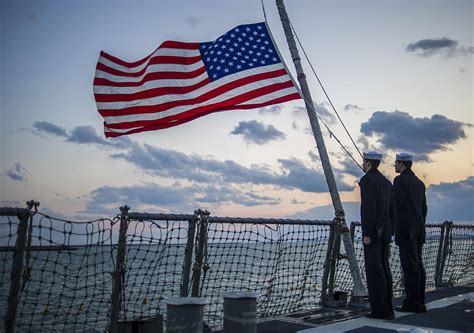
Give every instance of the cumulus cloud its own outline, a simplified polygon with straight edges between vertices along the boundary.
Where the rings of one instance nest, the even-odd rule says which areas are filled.
[[[67,141],[82,144],[96,144],[108,146],[114,145],[108,142],[103,138],[98,135],[95,130],[92,126],[78,126],[73,129],[67,140]]]
[[[251,121],[245,121],[239,122],[238,126],[235,127],[231,134],[236,135],[242,135],[244,140],[248,143],[252,143],[260,145],[265,144],[273,140],[282,140],[286,138],[285,134],[277,129],[272,125],[266,125],[257,121],[253,120]]]
[[[344,107],[344,111],[351,112],[358,112],[362,110],[362,108],[356,105],[352,104],[348,104]]]
[[[474,196],[474,175],[465,179],[456,182],[448,183],[442,183],[429,186],[426,193],[427,197],[428,212],[427,223],[440,223],[447,220],[460,223],[465,222],[474,222],[474,207],[471,200]],[[316,207],[289,215],[287,218],[312,219],[331,219],[334,214],[334,209],[332,205],[321,206]],[[360,221],[360,202],[343,202],[343,206],[346,214],[346,220],[350,222],[353,221]]]
[[[313,169],[306,167],[302,161],[295,159],[290,160],[286,159],[277,160],[283,167],[285,175],[281,179],[281,183],[284,187],[291,188],[296,188],[306,192],[324,193],[328,191],[326,179],[323,174]],[[349,185],[339,179],[340,180],[336,180],[339,191],[350,191],[354,188]]]
[[[245,167],[233,161],[227,160],[222,162],[214,159],[208,159],[195,155],[189,155],[172,150],[168,150],[146,144],[142,145],[134,144],[126,153],[111,154],[112,158],[124,160],[149,173],[175,179],[184,179],[198,183],[215,184],[224,182],[238,184],[269,185],[289,189],[297,189],[308,192],[327,192],[327,187],[324,176],[318,170],[306,167],[302,161],[295,159],[284,159],[278,160],[281,168],[281,173],[272,172],[262,165],[254,165],[250,167]],[[341,183],[341,190],[351,190],[347,184]]]
[[[168,187],[147,184],[125,187],[103,186],[92,192],[85,211],[79,213],[96,214],[116,214],[117,208],[125,203],[139,207],[150,205],[164,207],[169,211],[178,208],[182,211],[185,207],[192,210],[201,205],[210,205],[214,207],[229,204],[237,204],[246,206],[265,205],[275,205],[281,202],[280,198],[255,193],[253,185],[317,193],[327,193],[327,185],[324,177],[320,171],[306,165],[303,161],[293,158],[278,160],[279,169],[273,170],[264,165],[253,165],[246,167],[230,160],[220,161],[213,158],[179,152],[133,141],[127,137],[115,139],[109,142],[98,136],[92,127],[80,126],[68,131],[58,131],[59,126],[35,126],[44,133],[55,135],[72,144],[88,144],[100,147],[110,146],[117,149],[108,154],[113,159],[122,160],[147,173],[178,181],[186,181],[189,187],[185,187],[178,184]],[[338,188],[343,191],[351,191],[351,187],[341,181]]]
[[[474,47],[467,47],[459,45],[458,41],[444,37],[440,38],[432,38],[419,40],[415,42],[409,44],[406,48],[406,52],[411,52],[419,56],[425,57],[429,57],[438,54],[443,54],[448,57],[461,55],[465,55],[474,54]]]
[[[33,124],[33,128],[37,131],[39,132],[43,132],[61,137],[68,137],[67,133],[65,129],[49,122],[43,121],[38,121]]]
[[[287,218],[305,219],[320,220],[332,220],[334,217],[334,209],[332,205],[325,205],[316,207],[289,215]],[[360,202],[342,202],[346,217],[346,221],[349,223],[355,221],[360,221]]]
[[[30,174],[26,168],[24,168],[20,162],[16,162],[11,168],[4,173],[4,174],[12,180],[22,182],[28,182],[27,176],[30,175]]]
[[[132,140],[125,136],[117,138],[112,141],[108,141],[97,134],[95,129],[91,126],[77,126],[71,130],[70,135],[64,128],[49,122],[43,121],[38,121],[33,124],[33,133],[39,135],[44,134],[48,134],[64,138],[68,142],[83,144],[93,144],[105,147],[112,147],[122,148],[130,146],[132,144]]]
[[[348,174],[358,178],[362,177],[364,174],[362,170],[356,163],[353,159],[348,156],[346,156],[340,160],[338,161],[340,162],[342,167],[338,170],[337,171],[338,173],[343,174]]]
[[[282,110],[282,106],[277,104],[278,105],[273,105],[265,107],[259,109],[259,113],[262,114],[269,114],[267,113],[278,115],[276,114],[280,114]]]
[[[258,195],[251,192],[244,192],[234,187],[224,186],[207,185],[203,187],[201,186],[195,187],[190,191],[195,193],[197,188],[198,194],[196,201],[199,203],[208,203],[220,205],[224,203],[232,203],[246,206],[269,205],[276,205],[280,203],[282,199],[278,198]]]
[[[321,163],[321,160],[319,154],[314,153],[313,151],[309,151],[308,154],[308,155],[312,161],[317,163]]]
[[[464,127],[473,125],[449,119],[445,116],[436,114],[430,117],[416,118],[405,112],[397,111],[391,112],[379,111],[374,113],[368,121],[361,124],[361,132],[369,137],[375,136],[379,142],[387,149],[400,150],[415,153],[422,160],[429,160],[428,154],[441,150],[447,150],[449,145],[466,138]]]
[[[427,198],[428,212],[427,221],[433,223],[442,222],[446,220],[461,222],[465,222],[467,221],[474,222],[474,207],[472,204],[472,199],[474,196],[474,175],[465,179],[456,182],[448,183],[442,183],[429,186],[427,190]]]
[[[326,123],[329,124],[335,124],[336,122],[336,118],[334,114],[330,112],[327,108],[328,104],[326,103],[321,103],[313,102],[314,104],[316,114]],[[294,114],[295,114],[299,117],[303,117],[307,120],[307,112],[306,107],[305,107],[298,106],[294,108]]]
[[[187,187],[176,184],[169,187],[156,184],[140,184],[140,185],[120,187],[104,186],[93,191],[87,204],[86,209],[83,213],[93,214],[104,213],[117,213],[118,207],[127,204],[135,210],[145,209],[146,206],[154,206],[163,211],[174,212],[178,210],[192,212],[197,208],[204,208],[208,209],[227,204],[235,204],[247,206],[266,205],[275,205],[280,203],[281,199],[243,191],[238,188],[230,186],[206,185],[195,185]]]

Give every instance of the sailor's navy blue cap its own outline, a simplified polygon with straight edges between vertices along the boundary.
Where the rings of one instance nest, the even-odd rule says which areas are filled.
[[[371,152],[364,152],[363,154],[363,158],[367,160],[381,160],[382,158],[382,154],[378,153],[374,151],[369,151]]]
[[[405,153],[401,153],[396,155],[396,160],[399,161],[411,161],[413,160],[413,156]]]

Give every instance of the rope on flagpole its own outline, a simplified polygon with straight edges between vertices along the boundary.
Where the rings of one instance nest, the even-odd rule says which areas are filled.
[[[262,9],[265,21],[266,22],[267,22],[266,11],[265,12],[264,2],[265,1],[261,0]]]
[[[363,158],[363,156],[352,137],[346,127],[339,114],[333,104],[316,72],[304,48],[294,27],[290,19],[289,21],[291,28],[295,34],[297,40],[304,54],[306,59],[311,67],[312,71],[316,78],[325,95],[333,110],[336,114],[344,129],[351,140],[354,146],[361,157]]]

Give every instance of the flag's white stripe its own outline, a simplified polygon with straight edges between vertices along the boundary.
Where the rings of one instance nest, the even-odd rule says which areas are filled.
[[[104,127],[104,131],[107,132],[119,133],[123,133],[134,130],[134,129],[138,129],[144,127],[142,126],[135,127],[131,128],[121,129],[110,128],[105,125]]]
[[[282,63],[250,69],[233,74],[212,82],[207,85],[187,94],[177,94],[158,96],[160,97],[149,98],[123,102],[101,102],[97,103],[98,110],[109,109],[121,109],[138,105],[145,106],[155,105],[171,101],[189,99],[194,98],[213,90],[223,85],[245,77],[257,74],[269,72],[283,68]],[[280,81],[275,82],[283,82],[288,80],[288,76],[286,74],[280,77]],[[261,87],[268,83],[262,82]],[[227,92],[226,95],[228,95],[232,92]],[[257,88],[259,83],[256,81]],[[275,79],[266,79],[270,81]]]
[[[211,104],[222,102],[235,97],[262,87],[279,82],[285,82],[290,80],[287,74],[283,76],[251,83],[237,88],[227,92],[227,93],[219,95],[213,98],[197,104],[178,106],[164,111],[153,113],[136,114],[117,116],[108,116],[104,117],[105,123],[111,124],[144,120],[154,120],[188,111],[195,108]]]
[[[165,87],[181,87],[190,86],[200,82],[207,78],[208,78],[207,72],[205,72],[200,75],[196,77],[191,79],[187,79],[171,80],[172,79],[145,81],[141,86],[135,87],[132,86],[128,87],[98,86],[96,84],[93,88],[95,94],[130,94],[148,90],[151,89]]]
[[[264,103],[274,99],[293,94],[298,92],[295,87],[291,87],[283,89],[261,96],[256,98],[242,103],[237,104],[239,105],[243,105],[256,104]]]
[[[95,78],[103,78],[109,80],[113,82],[140,82],[144,76],[150,73],[157,72],[190,72],[205,66],[201,60],[197,62],[189,65],[173,64],[160,64],[150,65],[147,69],[141,76],[137,77],[131,77],[111,74],[98,69],[96,71]]]
[[[188,57],[192,57],[199,56],[200,54],[199,50],[178,49],[174,48],[160,48],[154,52],[152,56],[144,63],[140,65],[131,68],[123,66],[108,59],[102,56],[99,57],[99,62],[109,67],[125,72],[129,73],[133,73],[138,72],[147,66],[147,65],[153,57],[160,56],[165,56]]]
[[[243,106],[249,104],[258,104],[267,102],[275,99],[293,94],[298,91],[293,87],[288,88],[276,91],[270,94],[268,94],[244,103],[238,104],[234,107]],[[141,128],[144,126],[139,126],[131,128],[117,129],[113,128],[109,128],[105,125],[105,131],[107,132],[120,133],[124,133],[136,129]],[[145,119],[142,117],[134,120],[150,120],[159,119],[163,117],[163,115],[159,116],[155,116],[150,119]],[[183,108],[179,113],[185,112],[193,109],[200,106],[193,105],[193,106],[186,110]]]

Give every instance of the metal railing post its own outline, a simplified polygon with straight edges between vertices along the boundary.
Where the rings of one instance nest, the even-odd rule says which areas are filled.
[[[320,304],[323,306],[327,304],[328,300],[328,279],[331,267],[331,262],[333,249],[335,230],[336,223],[332,223],[330,227],[327,249],[322,279],[321,295]]]
[[[187,297],[189,288],[189,281],[191,268],[193,251],[195,234],[196,228],[197,218],[196,215],[194,219],[188,221],[188,225],[187,242],[185,250],[185,255],[183,263],[181,283],[180,290],[180,297]]]
[[[442,224],[441,229],[440,239],[439,241],[437,257],[436,263],[435,274],[435,286],[436,288],[441,287],[442,278],[442,274],[441,265],[443,254],[443,249],[445,238],[446,229],[447,221],[446,221]]]
[[[127,206],[122,206],[124,207],[120,207],[121,213],[119,235],[118,246],[116,260],[116,265],[115,270],[112,275],[113,275],[112,298],[112,305],[110,317],[110,331],[113,333],[118,333],[118,322],[120,311],[121,301],[121,295],[123,286],[122,283],[122,278],[124,277],[125,269],[124,264],[126,252],[126,237],[128,225],[128,210],[131,208]]]
[[[28,210],[25,209],[18,212],[19,223],[15,245],[11,275],[11,280],[9,292],[7,309],[5,319],[5,333],[13,333],[17,308],[19,301],[22,275],[24,254],[27,236],[28,224],[30,214]]]
[[[443,244],[443,248],[441,260],[439,267],[439,287],[443,287],[450,286],[450,283],[448,282],[443,281],[444,271],[446,262],[448,255],[451,250],[450,242],[451,240],[451,231],[453,226],[453,222],[452,221],[448,221],[444,223],[446,227],[444,240]]]
[[[194,297],[199,297],[199,287],[201,275],[201,271],[203,262],[204,246],[206,246],[207,241],[206,237],[207,231],[207,218],[206,214],[209,215],[209,213],[198,209],[195,213],[198,217],[198,238],[195,251],[196,255],[195,258],[193,278],[191,296]]]
[[[329,298],[328,299],[332,301],[334,300],[334,285],[336,273],[336,263],[340,256],[341,234],[340,230],[340,226],[338,223],[335,227],[335,232],[333,246],[331,255],[330,266],[329,276],[328,289],[328,294]]]
[[[355,231],[356,223],[352,222],[351,222],[350,229],[350,234],[352,242],[354,243]]]

